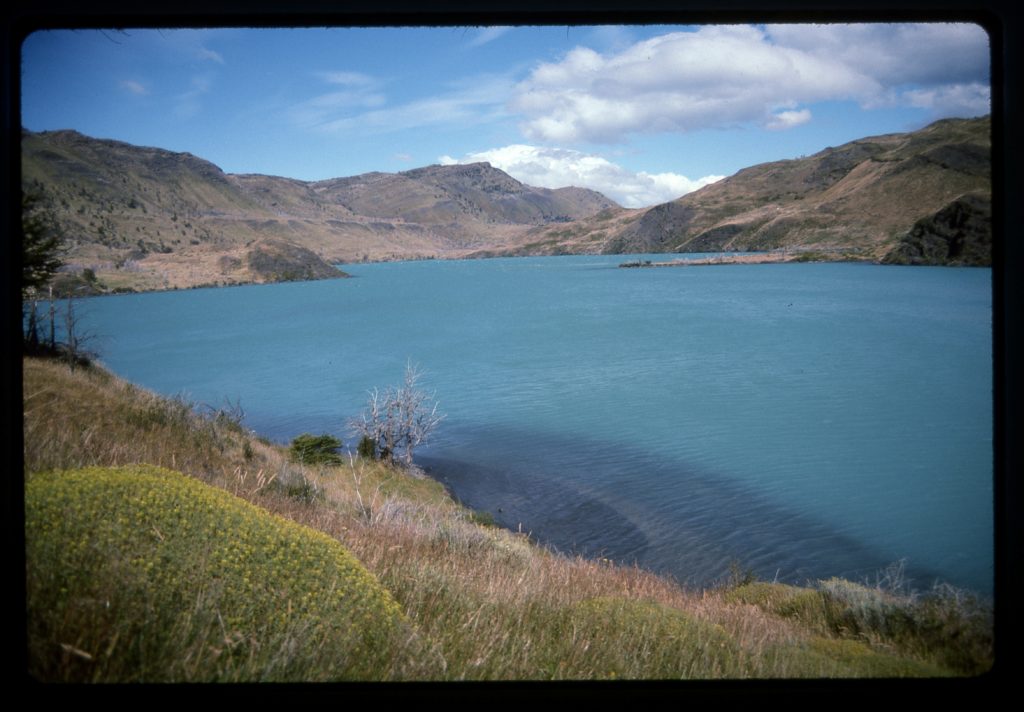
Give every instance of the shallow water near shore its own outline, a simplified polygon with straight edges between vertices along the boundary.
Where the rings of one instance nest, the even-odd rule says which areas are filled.
[[[368,389],[399,383],[407,360],[420,365],[447,418],[416,460],[464,502],[561,550],[644,565],[698,586],[724,579],[732,561],[764,578],[798,583],[834,575],[859,581],[903,557],[916,586],[927,587],[937,578],[987,594],[993,586],[991,270],[840,264],[769,264],[641,270],[617,269],[623,260],[667,257],[618,255],[345,265],[353,279],[96,298],[83,305],[84,328],[100,336],[101,361],[121,376],[162,393],[213,405],[240,400],[248,427],[282,443],[303,432],[332,432],[352,443],[345,421],[362,410]]]

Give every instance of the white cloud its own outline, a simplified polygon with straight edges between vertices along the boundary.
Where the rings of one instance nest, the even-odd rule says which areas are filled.
[[[987,34],[981,27],[973,24],[920,23],[916,24],[802,25],[782,25],[768,26],[765,31],[773,42],[796,49],[816,57],[828,56],[858,70],[886,87],[915,83],[930,85],[953,84],[987,79],[989,70],[989,47]]]
[[[594,46],[607,51],[621,51],[634,44],[636,40],[633,31],[627,27],[616,25],[601,25],[586,29],[586,37],[588,42]]]
[[[320,128],[336,120],[341,115],[349,115],[385,105],[387,100],[382,90],[384,82],[372,76],[357,72],[347,71],[320,71],[313,74],[329,85],[343,88],[312,97],[289,108],[288,115],[293,123],[304,128]]]
[[[378,80],[368,75],[359,72],[347,71],[322,71],[315,74],[325,81],[332,84],[337,84],[347,86],[368,86],[377,84]]]
[[[479,29],[475,37],[469,42],[469,46],[474,47],[481,46],[497,39],[513,28],[509,26],[493,26]]]
[[[361,91],[340,91],[320,95],[303,103],[307,107],[328,111],[334,109],[356,107],[377,107],[387,102],[385,96],[380,93]]]
[[[988,43],[986,34],[975,25],[788,25],[759,28],[748,26],[706,26],[695,31],[671,33],[645,40],[618,52],[603,54],[578,46],[557,62],[538,65],[516,88],[510,106],[525,117],[520,127],[529,139],[558,142],[619,142],[632,133],[678,132],[751,123],[782,130],[810,119],[800,106],[823,100],[855,100],[866,106],[896,99],[904,103],[920,102],[925,94],[909,95],[909,90],[953,97],[952,86],[988,85]]]
[[[294,106],[289,109],[289,115],[294,123],[303,127],[320,127],[329,122],[334,121],[337,114],[355,110],[361,110],[380,106],[387,102],[384,94],[362,91],[340,91],[320,95]]]
[[[990,111],[991,103],[990,86],[973,83],[923,89],[909,90],[902,95],[910,105],[928,109],[941,116],[983,115]]]
[[[119,86],[131,93],[139,96],[149,94],[149,90],[146,86],[139,82],[131,80],[124,80],[119,82]]]
[[[540,187],[555,188],[570,186],[589,188],[601,192],[625,207],[642,207],[672,200],[724,177],[708,176],[694,180],[676,173],[661,173],[633,172],[600,156],[567,149],[516,144],[469,154],[460,160],[444,155],[438,160],[443,164],[468,163],[485,161],[527,184]]]
[[[338,73],[333,73],[333,83],[347,83],[349,90],[321,95],[290,108],[289,113],[293,121],[301,126],[331,133],[347,133],[376,134],[421,127],[443,125],[471,126],[496,120],[507,116],[504,103],[511,89],[511,80],[502,75],[482,75],[449,83],[447,91],[437,95],[389,107],[384,93],[373,91],[378,82],[338,81]]]
[[[231,33],[233,30],[211,29],[176,29],[174,30],[155,30],[156,38],[148,31],[139,32],[140,37],[145,38],[149,41],[155,40],[161,46],[168,48],[175,54],[184,59],[214,62],[223,65],[225,61],[222,55],[206,46],[208,42],[212,41]]]
[[[483,123],[500,118],[504,114],[499,108],[493,106],[489,108],[474,100],[463,96],[440,96],[411,102],[403,105],[363,112],[356,115],[340,117],[320,124],[317,128],[331,133],[348,132],[384,133],[421,127],[452,124],[465,126]]]
[[[766,128],[770,130],[785,130],[808,122],[811,118],[811,113],[809,109],[798,110],[782,111],[773,115],[766,125]]]
[[[201,47],[196,50],[196,56],[200,59],[213,61],[219,64],[225,64],[223,57],[215,51],[202,47]]]

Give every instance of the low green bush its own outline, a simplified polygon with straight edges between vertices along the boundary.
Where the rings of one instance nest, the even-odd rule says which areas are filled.
[[[991,607],[979,598],[948,585],[938,584],[932,591],[918,595],[899,595],[840,579],[830,579],[819,584],[824,601],[826,617],[833,631],[840,636],[860,639],[876,644],[895,647],[935,662],[961,674],[975,675],[987,671],[993,663],[993,624]]]
[[[917,636],[927,646],[938,649],[940,662],[957,671],[973,675],[984,673],[990,669],[993,663],[993,612],[990,605],[975,595],[947,584],[936,584],[933,589],[919,599],[916,606]]]
[[[824,632],[830,632],[826,619],[823,598],[817,590],[770,582],[754,582],[726,591],[723,599],[731,603],[743,603],[755,605],[767,612],[786,618],[796,620],[813,630]]]
[[[339,542],[324,534],[273,515],[226,492],[179,473],[151,466],[117,468],[91,468],[31,475],[25,485],[29,670],[38,679],[72,681],[224,681],[380,679],[390,676],[409,637],[408,625],[396,601]]]
[[[271,487],[289,497],[308,505],[324,501],[324,491],[315,479],[302,472],[286,466],[279,472],[279,476],[271,483]]]
[[[363,435],[359,441],[357,448],[357,454],[361,457],[368,460],[376,459],[377,455],[377,442],[371,437],[367,435]]]
[[[342,446],[342,442],[337,438],[328,434],[316,436],[305,433],[293,439],[290,446],[290,454],[295,461],[305,464],[339,465],[343,462],[341,455],[337,452]]]

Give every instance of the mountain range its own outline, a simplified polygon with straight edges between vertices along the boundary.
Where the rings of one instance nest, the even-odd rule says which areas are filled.
[[[229,174],[197,156],[88,137],[71,130],[22,133],[22,188],[42,197],[66,241],[66,279],[88,274],[83,284],[97,291],[140,290],[344,276],[332,264],[382,260],[540,254],[690,252],[733,250],[799,250],[841,258],[913,264],[989,264],[991,260],[991,132],[989,118],[941,120],[916,132],[865,138],[806,157],[757,165],[666,204],[627,210],[596,191],[573,187],[550,189],[528,186],[486,163],[424,167],[399,173],[375,173],[311,182],[267,175]]]

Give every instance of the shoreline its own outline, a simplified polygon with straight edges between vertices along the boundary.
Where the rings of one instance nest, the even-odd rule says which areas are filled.
[[[619,263],[617,268],[635,268],[699,266],[741,264],[822,263],[843,263],[884,264],[875,258],[864,256],[851,251],[841,252],[833,248],[824,248],[820,250],[804,250],[796,252],[766,252],[739,254],[717,254],[708,257],[678,258],[663,261],[643,260],[637,259]],[[204,289],[215,289],[349,279],[357,276],[342,271],[340,275],[311,279],[247,280],[224,282],[197,282],[193,284],[154,287],[120,286],[113,288],[104,288],[77,295],[83,297],[119,296],[136,294],[177,292]],[[572,253],[564,255],[499,254],[489,255],[449,257],[443,256],[416,256],[367,260],[356,262],[331,263],[340,270],[340,265],[384,264],[400,262],[439,261],[469,261],[511,258],[593,256],[585,253]],[[959,264],[941,265],[910,263],[902,266],[946,266],[961,267],[970,266],[991,267],[991,265],[965,265]],[[54,293],[54,299],[63,299],[67,296],[64,291]]]
[[[796,262],[872,262],[872,260],[852,257],[849,253],[835,254],[811,251],[803,251],[794,253],[780,252],[732,255],[718,255],[709,257],[691,258],[680,258],[664,261],[639,260],[620,263],[619,268],[636,268],[721,265],[732,264],[772,264]]]

